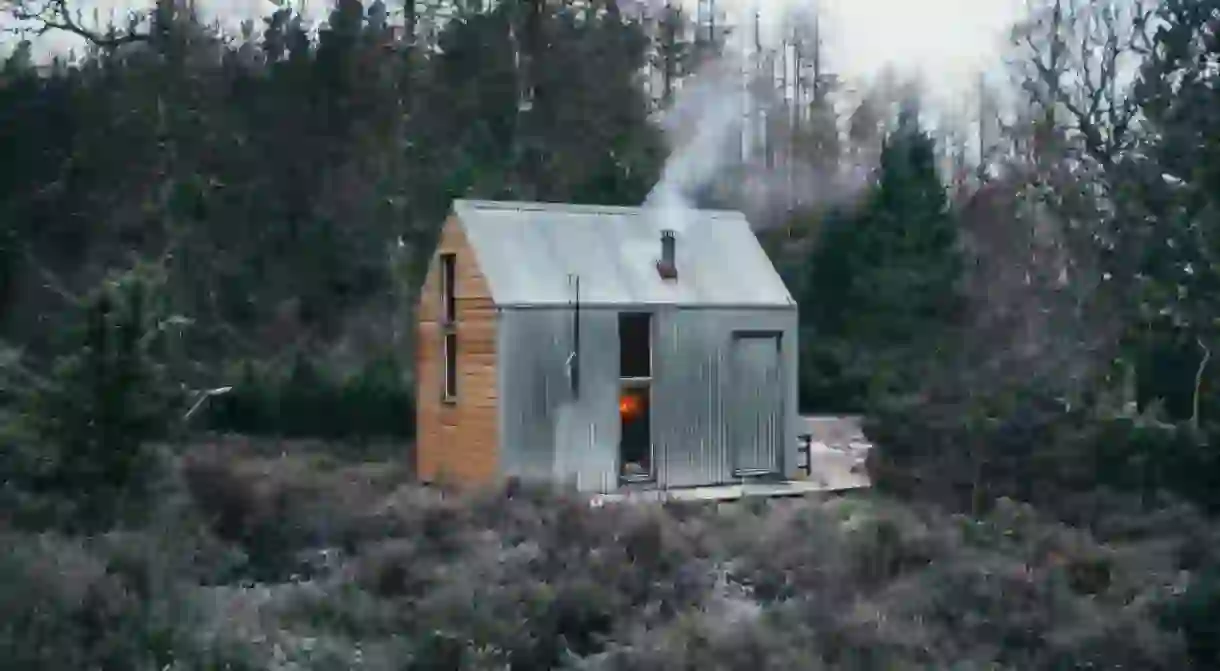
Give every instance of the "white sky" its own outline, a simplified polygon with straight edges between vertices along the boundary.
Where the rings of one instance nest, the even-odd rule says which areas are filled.
[[[820,6],[821,32],[829,65],[851,85],[862,85],[890,67],[899,76],[914,76],[920,78],[930,106],[953,115],[974,102],[979,73],[984,73],[994,82],[1003,77],[1004,60],[1011,28],[1023,15],[1027,0],[730,0],[750,13],[757,2],[763,7],[764,23],[770,13],[773,22],[782,21],[784,6],[797,11]]]
[[[1019,18],[1023,3],[1019,0],[823,0],[830,29],[827,33],[828,49],[839,67],[847,74],[858,77],[875,73],[888,63],[901,69],[918,71],[934,92],[950,95],[963,86],[970,87],[981,69],[995,69],[1002,61],[1002,51],[1012,24]]]
[[[979,69],[996,70],[1001,63],[1003,43],[1012,24],[1020,15],[1024,0],[819,0],[717,0],[718,8],[748,18],[757,2],[762,5],[763,21],[772,27],[781,20],[785,8],[801,10],[821,5],[822,32],[831,66],[853,83],[871,78],[889,64],[906,74],[920,74],[935,107],[953,107],[971,96]],[[274,8],[270,0],[196,0],[206,13],[237,23],[239,19],[266,16]],[[76,0],[81,7],[97,6],[104,16],[112,9],[148,5],[137,0]],[[39,51],[61,49],[72,43],[70,38],[59,36],[42,38]],[[320,20],[331,5],[330,0],[307,0],[308,12]],[[682,0],[693,8],[696,0]],[[399,2],[388,0],[392,8]]]

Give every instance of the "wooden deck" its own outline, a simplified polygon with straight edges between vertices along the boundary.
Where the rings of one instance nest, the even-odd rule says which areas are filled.
[[[822,482],[814,479],[759,483],[754,483],[663,489],[642,489],[616,493],[595,495],[590,502],[594,507],[610,503],[656,503],[668,501],[733,501],[757,497],[770,498],[803,496],[820,493],[832,493],[867,488],[869,484],[866,477],[859,477],[852,480],[844,480],[833,483]]]
[[[810,435],[809,456],[809,475],[797,480],[769,481],[762,480],[720,485],[663,489],[653,488],[630,489],[593,496],[593,506],[622,502],[713,501],[735,501],[748,498],[762,497],[767,498],[803,496],[820,493],[833,493],[867,488],[872,485],[864,468],[864,461],[870,448],[860,428],[859,417],[806,416],[801,418],[801,433]]]

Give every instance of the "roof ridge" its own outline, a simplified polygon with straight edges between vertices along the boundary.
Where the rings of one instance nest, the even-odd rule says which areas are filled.
[[[553,203],[533,201],[508,201],[458,198],[453,201],[453,209],[463,206],[479,210],[501,210],[524,211],[559,212],[578,214],[612,214],[637,216],[649,210],[646,206],[629,206],[565,203]],[[703,209],[697,208],[691,211],[715,218],[745,218],[744,213],[738,210],[718,209]]]

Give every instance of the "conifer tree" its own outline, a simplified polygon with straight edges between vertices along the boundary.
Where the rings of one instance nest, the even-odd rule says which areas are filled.
[[[920,126],[916,110],[907,108],[900,116],[897,128],[884,142],[875,183],[857,213],[834,213],[824,222],[822,238],[810,257],[808,293],[801,305],[808,345],[804,359],[809,366],[805,403],[821,410],[860,411],[880,394],[910,390],[913,376],[921,361],[936,353],[946,326],[956,318],[959,303],[957,283],[961,269],[958,255],[956,225],[949,209],[945,188],[935,168],[935,143]]]

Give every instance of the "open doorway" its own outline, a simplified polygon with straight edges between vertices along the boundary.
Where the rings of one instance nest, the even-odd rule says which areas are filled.
[[[620,384],[619,405],[620,427],[619,462],[621,480],[627,482],[641,482],[654,480],[654,464],[651,431],[651,394],[652,382],[651,313],[621,313],[619,317],[620,369]]]

